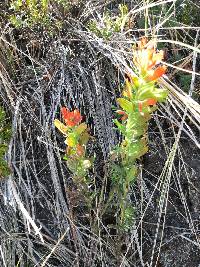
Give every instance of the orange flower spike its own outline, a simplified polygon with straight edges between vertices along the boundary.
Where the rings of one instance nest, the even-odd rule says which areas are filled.
[[[161,62],[161,61],[164,57],[164,52],[162,51],[156,52],[156,42],[157,41],[153,40],[148,41],[146,37],[143,37],[138,43],[138,48],[134,53],[133,61],[137,68],[139,69],[140,75],[145,76],[149,74],[153,67],[154,67]],[[164,70],[159,68],[158,71],[159,72],[155,71],[155,77],[157,77],[157,75],[161,74],[160,77],[165,73],[161,71]],[[156,79],[160,78],[158,76],[158,78],[154,78]]]
[[[154,70],[153,70],[152,74],[148,75],[147,78],[148,81],[154,81],[161,77],[165,74],[167,67],[165,66],[159,66],[159,67]]]
[[[82,117],[78,110],[77,109],[71,112],[67,109],[65,107],[61,108],[61,110],[62,116],[67,126],[72,127],[76,126],[77,125],[81,122],[82,118]]]

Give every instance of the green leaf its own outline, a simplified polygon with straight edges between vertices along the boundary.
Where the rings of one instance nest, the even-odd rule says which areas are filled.
[[[113,121],[120,131],[124,134],[125,134],[126,130],[125,126],[120,123],[117,119],[114,119]]]
[[[142,135],[146,132],[147,128],[147,125],[146,118],[142,116],[139,112],[134,112],[136,113],[131,113],[128,118],[126,128],[126,136],[129,140],[130,141],[134,138],[138,137]]]
[[[133,158],[133,160],[138,159],[142,156],[147,153],[148,149],[147,142],[145,138],[137,140],[133,143],[129,144],[127,148],[127,152],[128,156]]]
[[[136,96],[138,100],[142,101],[150,98],[154,99],[160,102],[165,101],[168,95],[168,91],[165,89],[156,88],[155,85],[156,84],[149,83],[148,84],[141,87],[138,92]]]
[[[111,176],[110,174],[111,180],[113,183],[117,183],[119,184],[121,180],[125,179],[124,178],[124,174],[125,174],[123,167],[114,163],[113,163],[111,167],[112,167],[111,172]]]
[[[118,98],[117,101],[121,108],[127,112],[127,113],[131,113],[132,112],[134,107],[133,103],[129,101],[126,99],[122,98]]]
[[[134,165],[130,167],[127,167],[126,170],[126,180],[130,183],[135,181],[137,176],[138,170],[136,166]]]
[[[168,91],[165,89],[163,89],[155,88],[153,92],[153,95],[155,99],[156,97],[157,101],[161,102],[165,101],[168,95]]]
[[[140,100],[144,100],[150,98],[152,98],[152,93],[154,89],[155,85],[154,83],[149,83],[147,84],[146,84],[142,86],[138,89],[138,91],[136,95],[136,99]]]
[[[133,223],[135,218],[134,213],[135,215],[135,210],[133,206],[131,205],[129,205],[125,208],[124,212],[124,216],[122,222],[121,228],[126,231],[128,231],[133,225]]]
[[[86,131],[82,133],[79,139],[80,146],[81,145],[86,145],[88,142],[90,138],[90,136],[88,132]]]
[[[69,134],[68,135],[68,136],[65,141],[65,142],[68,146],[73,148],[74,147],[78,144],[76,143],[78,143],[76,134],[72,133],[71,133]]]

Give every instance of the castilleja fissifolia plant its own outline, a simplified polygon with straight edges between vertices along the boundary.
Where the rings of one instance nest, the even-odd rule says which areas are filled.
[[[137,162],[148,150],[148,123],[151,118],[152,112],[157,109],[157,104],[166,100],[168,94],[167,90],[159,88],[157,84],[157,80],[162,77],[166,70],[165,66],[160,63],[164,56],[163,51],[156,51],[156,42],[152,41],[148,42],[146,38],[142,38],[138,43],[137,47],[134,48],[133,53],[133,62],[135,66],[134,75],[127,73],[127,77],[123,86],[122,97],[117,99],[119,105],[121,109],[116,112],[121,115],[120,121],[115,118],[114,122],[122,135],[122,142],[112,153],[112,159],[116,162],[111,164],[111,177],[115,191],[119,200],[119,223],[126,229],[132,221],[134,210],[129,199],[128,193],[130,192],[130,187],[134,182],[138,174]]]
[[[91,161],[86,155],[86,146],[90,137],[86,123],[81,123],[82,119],[80,112],[76,108],[74,111],[70,111],[66,108],[62,106],[61,111],[64,124],[57,119],[54,122],[54,124],[65,137],[65,144],[67,145],[65,154],[64,159],[66,160],[67,166],[73,175],[73,180],[77,185],[79,189],[84,188],[84,190],[87,190],[87,178],[88,170],[91,166]]]

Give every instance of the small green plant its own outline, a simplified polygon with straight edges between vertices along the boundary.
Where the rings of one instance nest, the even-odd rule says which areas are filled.
[[[67,166],[73,176],[72,178],[78,189],[88,197],[90,180],[88,176],[88,171],[92,165],[92,159],[88,158],[86,154],[86,147],[90,137],[86,123],[81,123],[82,117],[78,110],[70,111],[66,108],[62,106],[61,111],[63,120],[64,120],[65,125],[57,119],[54,122],[54,124],[65,137],[65,144],[67,145],[66,152],[63,159],[66,160]]]
[[[103,16],[103,21],[99,23],[98,21],[94,20],[93,20],[88,23],[88,27],[91,32],[95,33],[98,37],[103,38],[107,40],[110,39],[115,32],[120,32],[122,22],[127,14],[128,13],[128,9],[126,5],[119,4],[119,15],[116,17],[111,17],[111,16],[109,12],[106,12]]]
[[[0,176],[1,178],[4,177],[8,176],[10,173],[10,169],[5,159],[5,155],[8,149],[8,143],[10,139],[11,135],[11,127],[9,123],[7,123],[6,119],[6,115],[4,110],[1,106],[0,108]]]
[[[17,28],[27,27],[32,28],[38,25],[42,26],[48,29],[52,28],[53,26],[60,27],[62,21],[53,14],[55,4],[59,9],[59,7],[65,10],[69,9],[69,1],[67,0],[57,0],[53,1],[47,0],[14,0],[10,5],[10,10],[14,13],[10,16],[10,20],[13,25]]]

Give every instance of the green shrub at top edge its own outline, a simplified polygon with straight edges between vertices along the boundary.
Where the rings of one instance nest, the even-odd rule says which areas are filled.
[[[121,28],[122,22],[127,14],[128,13],[128,9],[126,5],[124,5],[120,4],[118,10],[119,8],[119,15],[116,17],[112,17],[110,13],[108,11],[104,13],[103,18],[103,25],[100,25],[97,20],[92,20],[88,23],[88,27],[90,31],[97,35],[97,36],[106,40],[109,40],[115,32],[120,32]]]
[[[57,0],[53,1],[47,0],[40,0],[42,1],[34,0],[27,1],[19,0],[13,0],[10,5],[10,9],[12,13],[12,15],[10,15],[10,21],[13,25],[14,27],[19,28],[24,28],[29,27],[27,28],[43,27],[51,32],[54,28],[61,28],[62,26],[62,18],[60,18],[56,17],[54,5],[56,5],[57,6],[59,11],[62,10],[66,11],[69,10],[70,5],[70,1],[66,0]]]

